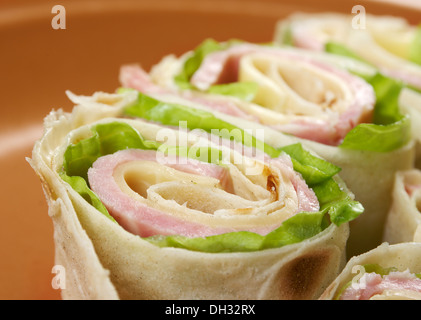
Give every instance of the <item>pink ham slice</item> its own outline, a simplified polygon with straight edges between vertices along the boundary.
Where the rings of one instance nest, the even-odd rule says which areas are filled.
[[[208,236],[236,231],[235,226],[210,227],[205,225],[188,221],[149,207],[145,204],[137,201],[122,191],[113,177],[114,170],[120,165],[128,162],[141,160],[150,161],[156,161],[157,157],[156,151],[127,149],[99,158],[88,171],[88,176],[91,189],[97,194],[110,213],[122,227],[130,232],[143,237],[155,235],[182,235],[192,237]],[[220,181],[222,188],[232,193],[232,181],[227,169],[213,164],[205,163],[191,159],[178,163],[172,159],[166,165],[175,169],[189,173],[216,178]],[[280,157],[273,162],[290,176],[299,198],[299,211],[319,211],[319,204],[314,193],[297,174],[293,172],[289,162]],[[247,230],[265,235],[280,225],[272,226],[266,226],[259,229]]]
[[[146,94],[153,94],[157,93],[164,94],[171,93],[171,90],[160,87],[153,83],[150,78],[147,72],[142,69],[139,65],[125,65],[120,68],[119,80],[123,87],[135,89],[142,92]]]
[[[381,68],[381,71],[385,74],[389,76],[389,77],[396,78],[416,88],[421,89],[421,77],[415,75],[409,74],[406,72],[399,70],[394,70],[383,68]]]
[[[213,229],[206,226],[179,219],[163,212],[149,207],[135,200],[121,190],[113,178],[114,169],[120,165],[130,161],[142,160],[149,161],[157,161],[156,151],[130,150],[131,149],[117,152],[111,155],[100,157],[88,171],[88,177],[91,188],[99,197],[110,213],[123,228],[135,234],[145,237],[155,235],[162,235],[177,234],[189,236],[202,236],[229,232],[235,230],[231,228],[223,228]],[[230,177],[226,170],[218,166],[210,164],[203,165],[198,161],[189,159],[187,164],[182,165],[176,164],[176,161],[169,161],[168,166],[185,172],[208,176],[216,178],[220,180],[223,187],[231,189]]]
[[[374,295],[381,294],[386,290],[408,290],[416,292],[421,292],[421,279],[417,278],[409,273],[405,272],[393,272],[383,277],[375,273],[368,273],[364,275],[364,285],[362,285],[357,290],[350,286],[344,291],[340,298],[342,300],[367,300],[374,296]]]

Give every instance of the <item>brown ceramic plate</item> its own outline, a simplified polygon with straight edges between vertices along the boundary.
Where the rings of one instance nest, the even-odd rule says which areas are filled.
[[[34,141],[42,135],[42,119],[52,109],[62,108],[68,112],[72,107],[64,93],[68,89],[78,94],[91,94],[96,91],[114,91],[118,84],[117,78],[120,65],[133,62],[140,63],[147,69],[165,55],[171,53],[179,54],[195,46],[208,37],[223,41],[230,38],[238,38],[250,41],[262,42],[271,41],[276,20],[296,11],[328,11],[351,12],[352,5],[363,4],[369,13],[401,15],[415,23],[421,20],[421,9],[412,8],[403,4],[395,5],[388,1],[333,1],[219,0],[182,0],[60,1],[66,11],[66,29],[53,30],[51,22],[55,14],[51,12],[56,1],[41,1],[3,0],[0,4],[0,86],[1,90],[0,145],[0,192],[2,199],[0,231],[0,299],[60,299],[60,293],[52,288],[54,258],[53,231],[46,203],[37,177],[25,160],[30,155]]]

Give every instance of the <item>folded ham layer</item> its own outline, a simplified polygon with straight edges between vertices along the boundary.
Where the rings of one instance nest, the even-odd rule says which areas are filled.
[[[377,299],[392,297],[410,298],[421,297],[421,279],[418,278],[413,274],[408,271],[403,272],[392,272],[388,275],[382,276],[376,273],[366,273],[360,278],[358,288],[354,288],[351,284],[341,295],[340,300],[368,300],[372,298]]]
[[[181,235],[193,237],[213,235],[236,231],[251,231],[264,235],[281,225],[284,220],[301,211],[319,211],[319,206],[315,194],[293,170],[289,159],[283,156],[265,165],[264,175],[253,177],[244,176],[234,165],[220,166],[191,159],[168,156],[159,158],[157,152],[129,149],[99,158],[87,172],[91,188],[98,196],[114,218],[128,231],[144,237],[155,235]]]
[[[288,30],[293,42],[294,46],[317,51],[324,51],[326,42],[333,42],[342,43],[362,58],[376,66],[386,75],[400,79],[416,87],[421,89],[421,67],[408,60],[409,48],[414,38],[415,28],[404,19],[399,17],[366,15],[366,23],[362,29],[357,26],[358,20],[353,21],[354,16],[341,14],[324,13],[322,14],[300,14],[292,15],[289,19],[280,22],[279,30]]]

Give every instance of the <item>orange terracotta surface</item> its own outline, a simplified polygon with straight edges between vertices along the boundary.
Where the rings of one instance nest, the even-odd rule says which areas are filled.
[[[402,15],[413,23],[421,22],[421,9],[413,7],[415,1],[409,0],[407,7],[399,0],[400,6],[380,1],[329,1],[299,0],[289,1],[263,0],[171,0],[137,1],[133,0],[59,1],[66,8],[66,30],[54,30],[50,24],[54,14],[50,11],[57,1],[39,1],[1,0],[0,5],[0,86],[1,90],[0,145],[0,194],[2,206],[0,213],[0,299],[60,299],[60,292],[52,288],[54,259],[53,230],[44,196],[38,178],[24,158],[30,157],[33,144],[42,134],[42,121],[51,109],[61,108],[69,112],[72,106],[65,95],[65,90],[70,90],[77,94],[89,95],[96,91],[114,91],[118,84],[119,67],[126,63],[139,63],[147,69],[168,53],[179,54],[194,47],[209,36],[220,41],[237,37],[249,41],[264,42],[272,40],[275,21],[295,11],[337,11],[350,13],[353,5],[362,4],[369,13]]]

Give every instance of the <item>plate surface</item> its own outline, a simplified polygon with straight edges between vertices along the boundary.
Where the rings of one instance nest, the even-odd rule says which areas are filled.
[[[139,63],[147,70],[165,55],[173,53],[178,55],[194,47],[208,37],[221,41],[234,38],[257,42],[271,41],[276,21],[295,11],[337,11],[350,13],[353,5],[360,4],[365,6],[367,12],[379,14],[393,14],[403,16],[413,23],[421,22],[421,9],[410,8],[415,1],[408,1],[408,6],[391,4],[377,1],[331,1],[221,0],[183,1],[177,0],[131,1],[127,0],[117,1],[108,0],[98,1],[60,1],[66,11],[66,29],[53,29],[51,22],[55,15],[52,10],[57,1],[32,1],[3,0],[0,5],[0,72],[1,104],[0,131],[0,194],[2,198],[0,233],[0,299],[60,299],[60,292],[52,288],[54,259],[53,228],[39,180],[25,159],[31,156],[32,144],[42,135],[42,121],[51,109],[63,109],[69,112],[72,107],[65,94],[66,89],[78,94],[90,95],[96,91],[113,92],[118,86],[118,72],[121,65],[127,63]]]

